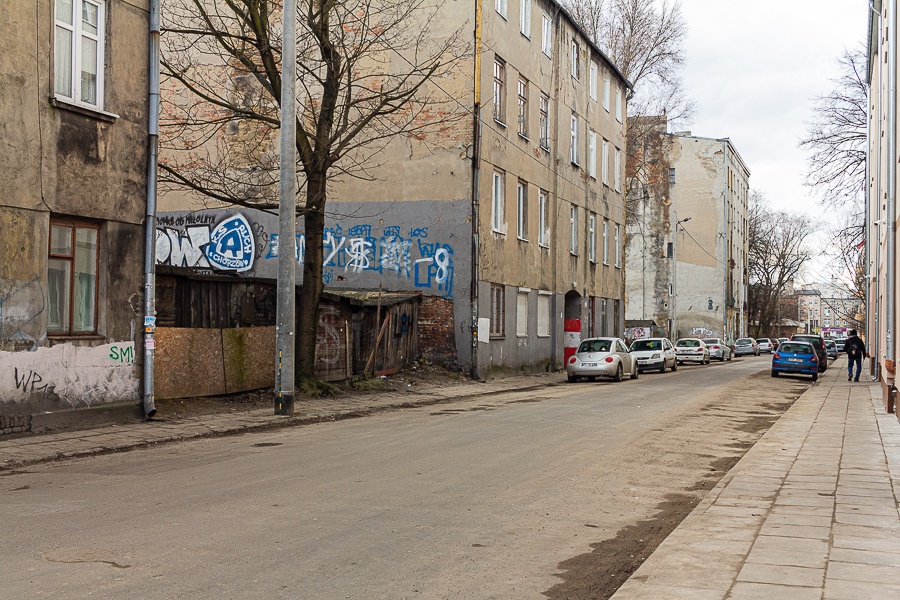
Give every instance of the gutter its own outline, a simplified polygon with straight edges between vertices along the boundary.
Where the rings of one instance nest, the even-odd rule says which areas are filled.
[[[481,90],[480,81],[481,73],[482,27],[482,0],[476,0],[475,7],[475,28],[474,91],[472,173],[472,243],[471,250],[472,254],[470,292],[471,326],[471,333],[470,376],[474,379],[478,379],[478,361],[479,295],[478,291],[479,279],[478,265],[480,246],[479,232],[480,228],[480,162],[481,124]]]
[[[147,170],[147,190],[145,224],[144,311],[143,411],[147,419],[152,418],[157,412],[154,399],[155,329],[156,312],[155,305],[155,251],[158,147],[159,138],[160,74],[159,59],[160,37],[160,0],[149,0],[149,99],[148,138],[149,152]]]

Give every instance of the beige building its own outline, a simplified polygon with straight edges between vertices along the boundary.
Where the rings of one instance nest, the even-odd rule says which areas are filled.
[[[631,152],[629,202],[632,212],[628,223],[626,316],[628,320],[653,320],[672,337],[724,337],[730,340],[746,334],[749,171],[730,140],[699,137],[684,133],[665,133],[666,122],[662,119],[642,147]]]
[[[866,278],[868,282],[867,293],[865,340],[870,357],[870,371],[875,379],[881,382],[885,406],[889,412],[894,410],[896,386],[896,365],[898,349],[897,332],[897,228],[898,222],[897,199],[897,184],[898,170],[897,139],[900,132],[897,121],[897,40],[896,33],[898,4],[896,0],[873,0],[869,11],[868,48],[869,117],[866,200]]]
[[[144,261],[144,218],[147,192],[149,11],[147,0],[38,0],[34,2],[5,2],[1,10],[4,34],[0,39],[0,214],[0,427],[0,433],[38,425],[36,419],[72,409],[124,403],[136,415],[139,378],[135,371],[135,340],[140,335]]]
[[[434,22],[441,24],[436,36],[463,26],[475,41],[474,53],[456,76],[434,81],[435,93],[452,96],[463,117],[424,144],[407,135],[393,140],[378,156],[380,164],[373,181],[334,181],[330,187],[325,259],[325,290],[419,291],[424,297],[419,313],[420,351],[428,357],[445,360],[479,377],[555,368],[562,364],[565,345],[580,336],[622,333],[624,322],[624,199],[626,99],[629,83],[556,2],[548,0],[445,3]],[[202,252],[184,252],[191,242],[189,228],[204,224],[182,219],[184,210],[198,208],[177,191],[161,199],[165,253],[158,251],[157,262],[168,269],[223,270],[205,260]],[[247,214],[261,252],[239,276],[270,280],[274,272],[273,234],[278,227],[270,216]],[[236,211],[207,211],[210,230]],[[565,337],[564,324],[573,332]]]

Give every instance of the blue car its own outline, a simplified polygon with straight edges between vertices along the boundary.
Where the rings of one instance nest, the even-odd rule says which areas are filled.
[[[818,380],[819,358],[816,350],[810,342],[788,341],[781,344],[773,356],[771,376],[776,377],[781,373],[811,375],[814,382]]]

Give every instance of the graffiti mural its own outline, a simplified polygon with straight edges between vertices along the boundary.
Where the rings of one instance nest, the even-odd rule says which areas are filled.
[[[0,295],[0,341],[10,341],[19,346],[19,349],[26,349],[34,352],[46,338],[46,334],[41,335],[38,340],[27,332],[36,332],[40,316],[46,311],[46,297],[40,277],[36,275],[31,281],[13,282],[15,286],[5,294]]]
[[[325,285],[370,277],[358,285],[370,285],[386,276],[392,276],[399,280],[396,287],[428,290],[447,297],[452,296],[454,280],[454,248],[443,239],[433,239],[429,226],[405,226],[386,224],[380,218],[378,227],[368,224],[356,224],[346,227],[340,223],[333,223],[323,233],[323,278]],[[157,223],[156,264],[221,272],[244,273],[259,277],[275,277],[281,243],[277,231],[277,217],[257,211],[246,211],[254,217],[220,210],[195,213],[169,213],[161,215]],[[294,252],[298,265],[305,263],[306,235],[299,232],[295,237]]]

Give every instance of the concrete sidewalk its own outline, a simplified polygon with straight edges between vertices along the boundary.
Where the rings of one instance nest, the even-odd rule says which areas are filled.
[[[847,383],[846,358],[841,358],[799,399],[683,521],[612,598],[616,600],[651,599],[719,600],[724,599],[799,599],[853,600],[900,598],[900,427],[895,416],[884,413],[879,384]]]
[[[451,386],[417,386],[407,392],[382,392],[334,397],[296,399],[294,416],[274,416],[274,400],[272,408],[235,412],[226,412],[167,420],[164,414],[153,420],[74,431],[18,436],[0,440],[0,472],[39,463],[90,455],[123,451],[146,446],[195,438],[207,437],[352,418],[387,410],[431,405],[504,393],[525,392],[564,383],[564,376],[557,374],[513,377],[482,383],[467,380]]]

